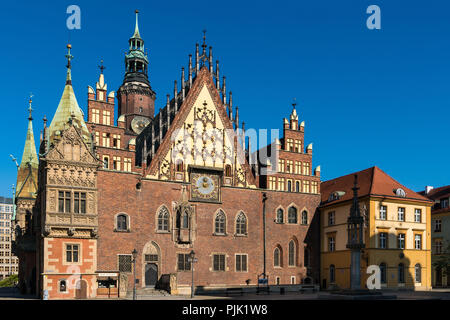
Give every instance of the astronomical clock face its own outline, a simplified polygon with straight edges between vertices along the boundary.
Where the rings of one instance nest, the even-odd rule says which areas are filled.
[[[191,200],[195,201],[220,202],[219,193],[219,182],[220,180],[217,174],[206,173],[202,173],[193,172],[191,175]]]
[[[150,123],[150,120],[148,118],[140,116],[136,116],[131,122],[131,127],[133,131],[137,134],[140,134],[145,127]]]

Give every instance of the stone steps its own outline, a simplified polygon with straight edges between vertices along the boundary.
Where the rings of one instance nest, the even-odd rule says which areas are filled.
[[[138,299],[142,297],[151,296],[169,296],[170,294],[166,291],[153,288],[140,288],[136,290],[136,294],[137,298]],[[127,298],[132,299],[133,297],[133,290],[127,292]]]

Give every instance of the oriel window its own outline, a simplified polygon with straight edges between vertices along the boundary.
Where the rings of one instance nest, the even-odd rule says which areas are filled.
[[[58,211],[61,212],[70,212],[71,206],[71,192],[65,191],[59,191],[58,196]]]

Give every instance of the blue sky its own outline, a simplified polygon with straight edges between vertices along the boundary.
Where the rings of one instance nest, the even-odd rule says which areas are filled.
[[[16,169],[8,154],[21,158],[26,133],[28,98],[30,91],[34,94],[34,128],[37,145],[44,115],[51,121],[62,93],[65,79],[66,45],[70,38],[73,56],[73,84],[80,106],[86,111],[87,85],[94,86],[99,74],[99,61],[103,58],[106,67],[105,76],[109,90],[117,90],[123,80],[124,58],[128,39],[134,31],[134,9],[140,9],[140,32],[149,51],[149,73],[151,84],[157,95],[156,109],[163,105],[166,93],[173,93],[173,79],[179,80],[181,66],[187,66],[188,54],[195,52],[195,42],[200,42],[203,29],[207,28],[207,44],[213,46],[215,60],[220,59],[221,74],[227,76],[227,89],[233,91],[233,103],[239,106],[241,120],[246,121],[246,128],[282,128],[282,118],[290,115],[292,98],[297,97],[300,121],[305,120],[306,143],[314,143],[313,167],[321,164],[323,181],[376,165],[412,190],[421,190],[427,185],[439,186],[450,184],[449,156],[450,50],[450,4],[446,1],[383,1],[379,0],[305,1],[241,1],[213,2],[197,5],[190,1],[78,1],[26,1],[1,3],[0,26],[2,42],[0,90],[4,123],[1,137],[0,170],[0,196],[11,196],[11,184],[16,182]],[[369,30],[366,26],[366,7],[376,3],[381,9],[381,30]],[[81,30],[66,29],[66,7],[76,3],[81,9]]]

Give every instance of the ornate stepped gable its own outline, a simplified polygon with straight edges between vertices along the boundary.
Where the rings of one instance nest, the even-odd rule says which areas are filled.
[[[232,123],[227,114],[225,107],[220,100],[219,93],[215,86],[211,75],[206,67],[202,67],[179,111],[175,116],[171,125],[166,125],[165,133],[155,153],[146,172],[146,177],[167,180],[175,180],[173,169],[176,164],[177,160],[182,160],[184,164],[223,168],[228,164],[233,168],[234,176],[234,186],[249,186],[256,187],[255,179],[245,158],[242,146],[238,143]],[[152,146],[151,142],[147,143],[147,138],[143,144],[144,137],[139,136],[138,139],[145,148],[141,154],[144,162],[146,162],[145,154],[149,153],[148,148]],[[155,118],[153,124],[165,115],[161,111]],[[150,124],[143,134],[152,129]],[[157,133],[161,130],[157,127],[153,130]],[[187,171],[185,166],[183,171]]]
[[[181,90],[177,90],[177,81],[174,82],[174,96],[171,101],[168,94],[166,104],[136,139],[136,164],[144,167],[146,177],[167,180],[187,180],[186,172],[188,165],[203,166],[225,169],[227,165],[231,166],[232,178],[229,184],[236,186],[256,187],[256,180],[247,161],[245,147],[240,144],[237,134],[241,137],[242,132],[239,128],[238,108],[233,120],[232,93],[227,105],[225,77],[220,87],[218,60],[215,65],[217,70],[213,71],[212,58],[212,47],[209,48],[209,56],[206,52],[205,36],[203,36],[203,51],[200,56],[198,43],[196,53],[195,67],[192,66],[192,55],[189,56],[188,79],[185,79],[184,67],[181,74]],[[183,161],[183,175],[176,174],[177,161]]]

